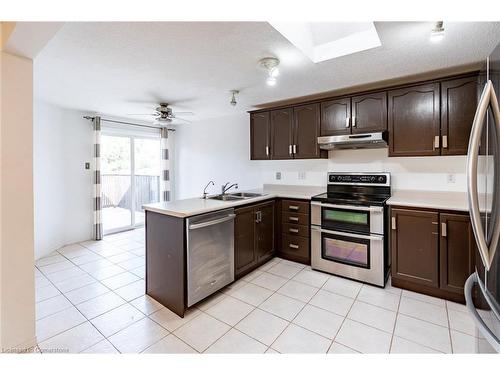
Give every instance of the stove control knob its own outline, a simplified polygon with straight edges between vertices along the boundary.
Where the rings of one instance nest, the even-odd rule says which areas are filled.
[[[381,183],[385,183],[385,177],[383,176],[379,176],[378,179],[379,182]]]

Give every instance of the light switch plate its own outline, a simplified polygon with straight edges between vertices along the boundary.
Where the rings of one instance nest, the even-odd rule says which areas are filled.
[[[447,182],[450,183],[454,183],[456,182],[456,178],[455,174],[447,174]]]
[[[85,164],[85,169],[88,170],[90,169],[90,164],[91,163],[87,162]]]
[[[306,172],[302,171],[298,172],[298,179],[301,180],[305,180],[306,178]]]
[[[276,180],[281,180],[281,176],[282,178],[281,173],[282,172],[276,172],[276,177],[275,175]]]

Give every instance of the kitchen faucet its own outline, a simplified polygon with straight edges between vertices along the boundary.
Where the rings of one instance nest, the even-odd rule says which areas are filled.
[[[238,184],[236,183],[233,184],[228,187],[228,185],[231,183],[229,182],[225,183],[227,184],[222,185],[221,189],[221,193],[223,196],[226,192],[227,191],[234,187],[236,188],[234,189],[238,189]]]
[[[209,186],[210,185],[215,185],[214,181],[210,180],[212,181],[209,181],[207,185],[205,187],[203,191],[203,199],[207,199],[207,196],[208,192],[207,194],[206,190]]]

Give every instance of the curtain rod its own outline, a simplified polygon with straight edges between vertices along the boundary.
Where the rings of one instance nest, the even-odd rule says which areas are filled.
[[[142,127],[157,129],[161,129],[163,128],[149,125],[138,124],[129,122],[113,120],[101,118],[101,121],[115,123],[128,125]],[[93,121],[95,117],[89,116],[83,116],[83,118],[89,120]],[[165,128],[169,131],[171,131],[175,132],[175,129],[169,128]]]

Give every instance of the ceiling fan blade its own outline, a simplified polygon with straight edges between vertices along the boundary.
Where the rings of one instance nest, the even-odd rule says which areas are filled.
[[[145,113],[128,113],[125,115],[140,116],[157,116],[157,114]]]

